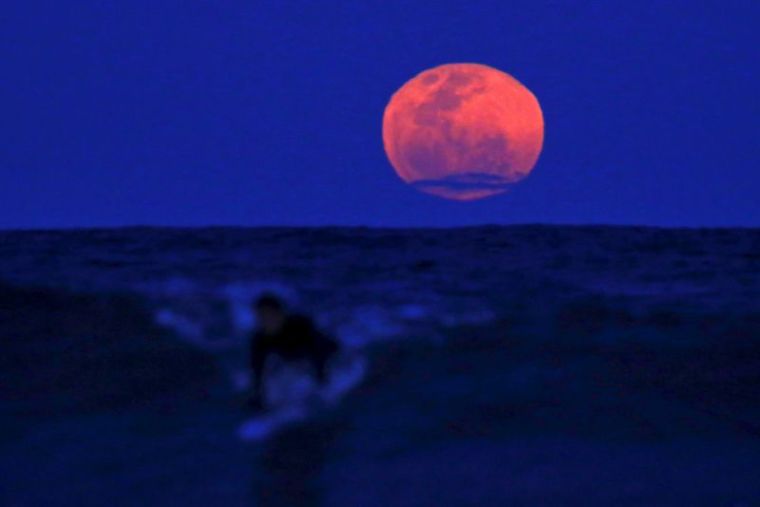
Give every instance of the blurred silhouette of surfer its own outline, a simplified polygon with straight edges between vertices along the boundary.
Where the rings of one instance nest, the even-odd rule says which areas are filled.
[[[255,301],[254,307],[258,325],[252,336],[250,347],[250,364],[253,375],[253,385],[249,405],[258,411],[266,409],[264,396],[266,385],[265,367],[268,359],[274,355],[287,362],[307,360],[313,368],[316,379],[323,386],[327,380],[327,364],[330,359],[339,349],[338,342],[317,329],[312,320],[305,315],[288,313],[281,299],[270,293],[265,293]]]

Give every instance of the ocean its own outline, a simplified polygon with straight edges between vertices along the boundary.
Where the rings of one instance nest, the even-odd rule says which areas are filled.
[[[671,229],[636,227],[524,225],[436,229],[314,228],[136,228],[0,232],[0,506],[312,505],[349,506],[568,506],[760,506],[760,229]],[[246,407],[248,342],[255,323],[250,304],[262,292],[277,292],[294,311],[305,312],[343,344],[343,361],[332,366],[329,403],[305,403],[310,379],[296,369],[279,379],[283,417],[259,420]]]

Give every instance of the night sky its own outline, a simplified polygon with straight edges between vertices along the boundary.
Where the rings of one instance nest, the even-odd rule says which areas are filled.
[[[490,223],[587,223],[703,226],[726,225],[760,226],[760,174],[757,29],[760,1],[469,1],[465,2],[317,1],[14,1],[4,3],[0,15],[0,103],[2,110],[0,157],[0,228],[148,225],[299,225],[442,226]],[[527,86],[540,100],[546,126],[544,149],[532,175],[509,193],[476,202],[452,202],[418,192],[398,179],[385,157],[381,136],[383,110],[392,93],[421,70],[448,62],[479,62],[507,71]]]

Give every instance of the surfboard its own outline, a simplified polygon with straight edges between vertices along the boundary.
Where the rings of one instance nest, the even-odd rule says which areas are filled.
[[[329,365],[327,382],[321,386],[316,382],[308,365],[304,362],[286,363],[276,358],[265,368],[266,390],[264,394],[266,410],[247,418],[237,429],[238,437],[245,441],[259,441],[265,439],[286,425],[302,421],[317,412],[338,403],[341,399],[361,382],[366,369],[366,359],[357,353],[347,353],[343,352],[332,360]]]

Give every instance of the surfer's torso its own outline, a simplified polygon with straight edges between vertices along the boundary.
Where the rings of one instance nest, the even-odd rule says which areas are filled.
[[[286,316],[281,328],[276,333],[264,333],[261,329],[253,333],[251,347],[251,365],[254,375],[254,389],[260,393],[262,388],[264,364],[270,355],[276,355],[287,361],[306,359],[313,365],[318,380],[323,381],[325,377],[327,360],[339,349],[336,342],[319,331],[314,325],[311,319],[303,315],[294,314]]]

